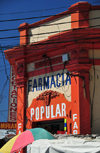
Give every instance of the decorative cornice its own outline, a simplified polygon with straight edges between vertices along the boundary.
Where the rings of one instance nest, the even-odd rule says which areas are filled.
[[[73,72],[81,72],[79,73],[84,72],[88,72],[90,69],[92,65],[93,64],[71,64],[73,65],[69,64],[71,65],[66,65],[65,67],[68,71]]]
[[[95,48],[97,43],[97,37],[100,37],[100,29],[96,29],[96,27],[94,31],[94,29],[86,28],[82,28],[84,29],[71,30],[61,34],[59,39],[58,40],[58,35],[51,37],[49,37],[49,39],[45,41],[40,42],[25,46],[23,46],[11,49],[5,51],[6,58],[8,59],[11,64],[13,62],[11,61],[16,61],[18,59],[25,58],[26,61],[33,56],[33,60],[34,58],[38,58],[39,55],[41,59],[42,57],[42,55],[46,53],[47,54],[51,54],[53,52],[54,55],[57,50],[59,55],[60,48],[61,50],[64,46],[64,50],[67,52],[70,52],[76,46],[81,46],[81,45],[85,47],[86,46],[88,46],[88,49],[94,47],[91,45],[93,41],[94,43]],[[48,48],[47,50],[47,46],[48,44]],[[92,40],[91,38],[92,36]],[[51,42],[53,43],[50,43]],[[36,47],[37,46],[39,47]]]

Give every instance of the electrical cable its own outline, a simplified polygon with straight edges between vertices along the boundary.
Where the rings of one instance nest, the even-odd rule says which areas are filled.
[[[40,16],[36,16],[32,17],[34,16],[30,17],[22,18],[18,18],[10,19],[0,20],[0,22],[6,22],[19,21],[24,20],[37,19],[44,18],[55,17],[59,17],[59,18],[65,15],[68,15],[67,11],[64,11],[64,12],[57,14],[48,15]],[[70,13],[72,14],[77,13],[77,11],[73,12]],[[80,13],[83,12],[90,12],[88,11],[80,11]],[[87,18],[86,20],[88,20]],[[94,17],[94,19],[95,19],[95,18]]]
[[[95,39],[93,40],[98,39],[100,39],[100,35],[99,37],[92,38],[88,38],[84,37],[86,38],[78,37],[78,39],[74,39],[67,41],[51,41],[51,40],[47,42],[43,43],[33,44],[35,45],[31,44],[31,46],[37,46],[41,45],[39,46],[46,45],[53,44],[57,44],[61,43],[59,44],[64,43],[76,41],[89,40]],[[100,41],[99,40],[99,42],[100,42]],[[90,41],[90,43],[91,43],[91,42]],[[71,43],[71,45],[72,45],[72,44]],[[67,44],[67,46],[68,46],[68,45]]]
[[[100,26],[100,25],[99,24],[99,26]],[[99,38],[100,38],[100,37],[99,36]],[[89,38],[89,40],[90,40],[90,39]]]
[[[72,38],[71,40],[65,41],[66,40],[62,41],[58,40],[60,41],[48,40],[48,42],[43,42],[45,43],[41,42],[43,43],[40,42],[32,44],[29,45],[36,47],[34,46],[40,46],[45,45],[49,44],[47,45],[52,44],[57,44],[62,43],[63,44],[64,43],[76,41],[85,40],[90,40],[95,39],[93,40],[98,39],[100,39],[99,35],[98,37],[93,38],[95,37],[91,38],[86,38],[85,36],[83,40],[83,37],[78,37],[78,39],[73,38],[75,39]],[[84,41],[86,42],[81,42],[84,43],[91,43],[93,42],[88,42]],[[100,41],[97,40],[96,42],[100,42]],[[15,47],[19,47],[21,46],[17,46]],[[67,46],[70,45],[69,43]],[[87,34],[90,35],[92,34]],[[97,34],[98,34],[98,33],[97,32]],[[87,36],[87,35],[86,34],[86,36]],[[66,45],[65,44],[65,46],[66,46]],[[6,47],[6,49],[7,49],[7,48]]]
[[[86,39],[86,38],[85,37],[85,39]]]
[[[3,95],[5,88],[6,87],[8,82],[8,77],[5,81],[3,86],[1,90],[0,97],[0,104],[1,104],[3,99]]]
[[[68,21],[59,23],[49,24],[41,24],[40,22],[40,25],[34,26],[33,27],[33,28],[37,27],[35,28],[40,27],[42,26],[43,27],[47,26],[60,25],[69,23],[73,23],[81,21],[86,21],[90,20],[88,21],[100,19],[100,17],[94,17],[96,18],[84,19],[72,21]],[[19,30],[17,29],[19,28],[12,28],[10,29],[0,29],[0,32],[9,31]],[[96,25],[99,26],[100,26],[100,25]],[[90,27],[92,27],[91,25]],[[36,23],[36,22],[35,21],[35,23]]]
[[[0,15],[8,15],[11,14],[9,15],[16,14],[22,14],[27,13],[40,12],[46,11],[57,10],[64,8],[68,8],[64,6],[60,7],[54,8],[43,9],[40,9],[27,11],[14,12],[8,13],[0,13]]]
[[[17,38],[21,38],[21,37],[28,37],[33,35],[35,36],[35,35],[43,35],[44,34],[45,35],[45,34],[51,34],[52,33],[53,34],[53,33],[59,34],[58,32],[60,31],[53,31],[53,32],[45,32],[45,33],[39,33],[39,34],[30,34],[30,35],[25,35],[25,36],[9,36],[9,37],[0,37],[0,39],[17,39]],[[79,28],[79,29],[72,29],[74,32],[76,30],[88,29],[88,28]],[[71,30],[62,30],[60,32],[66,32]],[[95,26],[92,26],[92,29],[93,27],[97,27],[100,26],[100,25],[95,25]],[[37,38],[36,36],[35,38]],[[91,28],[91,27],[90,27]],[[91,35],[92,35],[92,34]]]
[[[11,22],[15,21],[28,20],[34,19],[47,18],[53,16],[59,16],[57,15],[47,15],[43,16],[39,16],[33,17],[22,18],[18,18],[5,20],[0,20],[0,22]]]
[[[2,46],[3,49],[10,49],[16,46],[17,47],[21,47],[17,44],[13,45],[10,45]],[[74,29],[73,31],[78,30],[87,29],[89,28],[82,28],[78,29]],[[100,33],[96,33],[94,34],[98,34]],[[91,35],[93,34],[89,34],[87,35]],[[37,43],[33,44],[33,45],[37,45],[35,44]],[[94,27],[96,27],[95,25]],[[67,31],[69,31],[68,29]],[[31,43],[30,45],[32,45]],[[81,34],[81,33],[80,32],[80,34]],[[71,36],[71,35],[70,34],[70,36]],[[66,40],[66,42],[67,42],[67,41]],[[58,43],[59,43],[59,42],[58,41]],[[62,43],[63,43],[63,42],[62,41]]]
[[[60,42],[56,42],[53,43],[62,43],[67,42],[69,41],[64,41]],[[94,38],[86,38],[89,40],[94,39]],[[48,44],[52,44],[53,42],[52,42],[50,43],[45,43]],[[86,43],[91,43],[92,44],[94,42],[88,42]],[[66,45],[69,46],[73,44],[71,44]],[[95,38],[96,40],[97,38],[98,37]],[[80,39],[81,38],[77,39],[80,40]],[[66,46],[65,44],[64,48]],[[4,70],[2,69],[0,69],[0,70]],[[82,42],[85,43],[87,42]],[[100,38],[99,36],[98,38]],[[86,39],[85,37],[84,39]],[[9,68],[8,66],[7,68]],[[83,41],[83,38],[82,39]],[[100,43],[100,40],[99,41]],[[2,68],[3,68],[3,67],[2,66]],[[5,68],[5,67],[4,66],[4,68]]]
[[[7,67],[6,67],[6,62],[5,62],[4,54],[2,50],[2,48],[1,48],[1,52],[2,52],[2,58],[3,58],[4,66],[5,67],[5,73],[8,80],[9,80],[9,77],[7,73]],[[1,47],[1,46],[0,46]]]

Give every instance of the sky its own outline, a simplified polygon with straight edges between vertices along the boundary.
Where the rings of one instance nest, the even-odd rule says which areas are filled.
[[[8,110],[9,92],[9,84],[10,70],[10,66],[7,60],[5,59],[4,50],[8,49],[8,47],[13,48],[11,47],[18,46],[19,44],[19,37],[18,37],[14,39],[8,37],[16,36],[19,36],[19,34],[18,30],[8,30],[7,32],[7,29],[17,29],[21,23],[26,22],[30,24],[40,20],[43,19],[42,16],[52,15],[60,13],[68,9],[70,6],[71,5],[79,1],[77,0],[0,0],[0,122],[7,122],[8,116]],[[100,0],[87,0],[90,4],[95,5],[100,5]],[[23,20],[7,21],[11,19],[30,18],[28,17],[39,17],[36,19],[30,19],[32,20],[25,19]]]

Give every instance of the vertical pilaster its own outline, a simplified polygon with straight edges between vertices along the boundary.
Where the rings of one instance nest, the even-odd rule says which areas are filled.
[[[74,75],[71,79],[71,91],[72,101],[71,99],[72,105],[72,134],[80,134],[80,100],[79,91],[80,85],[79,87],[80,78],[77,76],[74,77]]]
[[[28,43],[28,23],[25,23],[21,24],[19,28],[20,36],[20,45],[27,45]]]
[[[91,64],[89,63],[88,54],[88,50],[83,48],[76,48],[76,50],[73,50],[71,54],[71,60],[69,65],[66,65],[66,69],[71,73],[71,97],[70,112],[68,116],[70,122],[69,123],[69,131],[72,131],[68,133],[77,134],[89,134],[91,130],[90,127],[90,110],[91,108],[90,103],[89,80],[89,71],[91,67]]]
[[[80,133],[83,134],[89,134],[91,133],[90,122],[91,118],[90,120],[90,109],[91,111],[90,99],[89,84],[89,72],[85,73],[81,73],[81,74],[83,78],[80,78],[80,89],[79,93],[80,103]]]
[[[71,12],[71,27],[72,29],[77,28],[84,28],[89,27],[89,11],[91,7],[91,5],[87,2],[80,2],[73,4],[69,9]]]
[[[71,88],[72,102],[71,100],[72,104],[72,134],[87,134],[91,133],[90,130],[91,132],[90,125],[90,107],[91,109],[90,105],[89,92],[89,78],[88,71],[86,74],[85,69],[84,71],[83,69],[84,73],[80,72],[76,74],[73,75],[76,75],[72,77],[71,80]]]
[[[26,106],[25,101],[25,86],[21,87],[18,87],[17,90],[17,96],[18,94],[17,99],[17,134],[19,134],[25,130],[25,104]]]
[[[26,123],[25,125],[26,121],[26,82],[25,71],[26,67],[25,69],[25,63],[24,59],[22,59],[17,61],[16,62],[17,69],[16,72],[17,72],[16,76],[17,90],[17,129],[16,127],[17,134],[20,134],[21,132],[25,131],[26,127]],[[25,153],[25,150],[24,152],[22,148],[18,153],[23,153],[23,152]]]

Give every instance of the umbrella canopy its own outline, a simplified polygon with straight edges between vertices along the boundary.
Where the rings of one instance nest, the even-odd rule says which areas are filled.
[[[30,129],[25,131],[9,140],[0,150],[0,153],[12,153],[17,151],[23,148],[29,144],[30,144],[34,141],[40,139],[55,139],[55,137],[49,132],[42,128],[33,128],[35,129]]]

